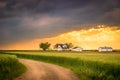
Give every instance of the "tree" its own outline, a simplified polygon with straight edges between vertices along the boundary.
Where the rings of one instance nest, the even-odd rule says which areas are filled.
[[[73,47],[73,44],[71,43],[66,43],[66,45],[68,46],[68,50],[69,49]]]
[[[58,48],[59,43],[58,43],[54,45],[54,49]]]
[[[47,42],[43,43],[42,43],[38,46],[44,50],[42,51],[46,51],[48,48],[49,50],[49,48],[51,44]]]

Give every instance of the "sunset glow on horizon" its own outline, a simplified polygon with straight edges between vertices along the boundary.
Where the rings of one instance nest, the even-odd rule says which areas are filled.
[[[120,41],[120,12],[120,0],[1,0],[0,3],[0,50],[39,50],[39,44],[42,42],[47,42],[51,43],[51,50],[52,48],[53,50],[52,46],[56,44],[57,43],[73,43],[74,46],[79,46],[83,48],[84,49],[96,49],[101,46],[109,46],[114,48],[112,49],[120,49],[119,43]]]
[[[51,49],[53,49],[53,46],[57,43],[73,43],[74,46],[79,46],[83,48],[84,49],[90,50],[91,49],[98,49],[98,47],[105,46],[109,46],[114,48],[112,49],[120,49],[119,40],[120,42],[120,30],[118,29],[116,28],[118,27],[108,27],[110,26],[105,27],[101,25],[99,25],[99,26],[88,29],[85,30],[85,29],[74,31],[72,31],[65,33],[60,34],[60,35],[48,38],[43,38],[31,40],[26,41],[22,42],[23,41],[7,45],[4,47],[1,48],[3,49],[18,50],[39,50],[39,44],[42,42],[47,42],[51,43]]]

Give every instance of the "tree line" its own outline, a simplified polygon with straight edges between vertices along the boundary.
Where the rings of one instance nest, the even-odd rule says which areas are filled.
[[[40,48],[44,51],[48,50],[50,48],[51,44],[47,42],[44,42],[39,44],[39,48]],[[73,47],[73,44],[71,43],[63,43],[68,46],[67,49],[69,49]],[[54,45],[54,49],[58,48],[59,43],[58,43]]]

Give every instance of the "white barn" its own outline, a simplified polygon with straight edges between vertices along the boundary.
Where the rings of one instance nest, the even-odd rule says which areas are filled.
[[[83,50],[83,48],[79,47],[73,47],[75,48],[71,49],[71,51],[80,52],[84,51]]]
[[[113,51],[112,47],[108,47],[104,46],[106,47],[99,47],[98,50],[100,52],[112,52]]]

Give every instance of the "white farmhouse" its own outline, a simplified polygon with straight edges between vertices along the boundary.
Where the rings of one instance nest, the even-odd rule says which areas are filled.
[[[61,46],[59,44],[57,48],[58,51],[62,51],[63,50]]]
[[[98,50],[100,52],[112,52],[113,51],[112,47],[108,47],[104,46],[106,47],[99,47]]]
[[[57,44],[57,50],[60,51],[67,50],[69,48],[67,44]]]
[[[75,48],[71,49],[71,51],[80,52],[84,51],[83,50],[83,48],[79,47],[73,47]]]

